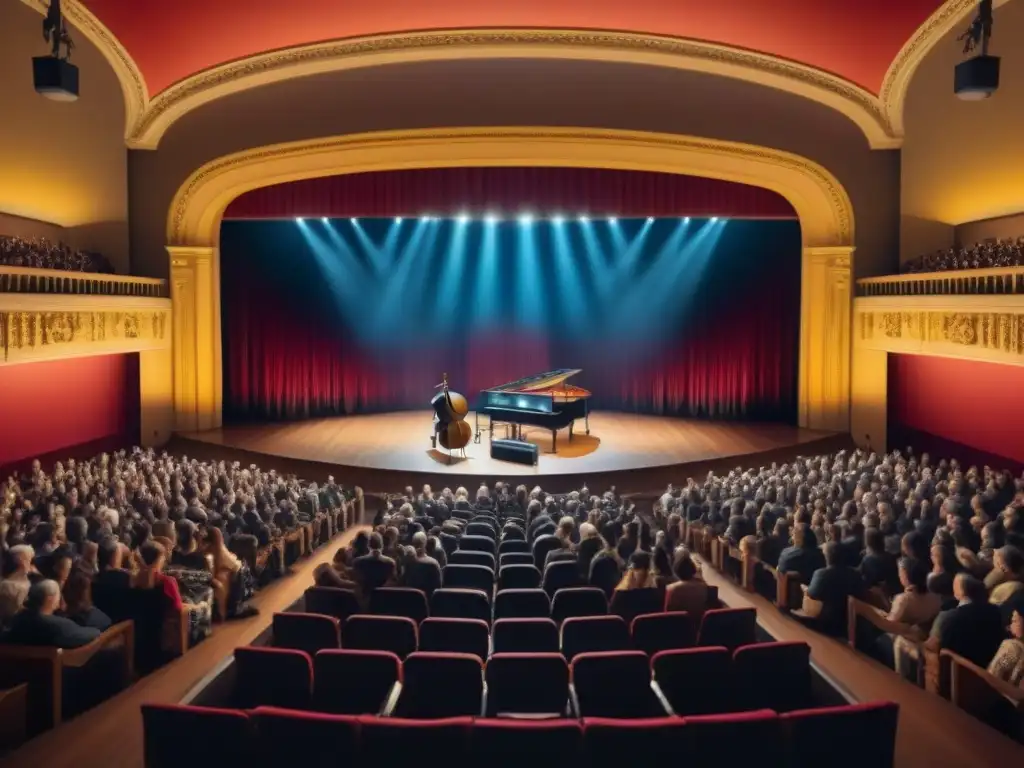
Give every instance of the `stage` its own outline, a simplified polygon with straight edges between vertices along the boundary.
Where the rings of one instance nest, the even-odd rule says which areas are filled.
[[[656,493],[668,482],[727,467],[790,460],[796,455],[836,450],[849,445],[849,436],[779,424],[719,422],[601,411],[590,414],[590,435],[583,434],[584,424],[579,420],[571,443],[566,429],[558,433],[556,453],[551,453],[551,431],[525,426],[523,437],[539,446],[539,464],[533,467],[491,459],[486,429],[480,440],[449,458],[447,452],[430,448],[431,411],[409,411],[246,426],[227,426],[221,429],[178,435],[175,447],[191,456],[214,458],[220,456],[303,475],[316,481],[331,473],[342,482],[361,485],[367,493],[395,491],[407,484],[457,485],[504,479],[514,482],[539,483],[551,490],[566,490],[587,481],[594,487],[614,484],[623,492]],[[494,436],[504,437],[504,428],[498,427]],[[474,413],[468,414],[469,423],[474,425]]]

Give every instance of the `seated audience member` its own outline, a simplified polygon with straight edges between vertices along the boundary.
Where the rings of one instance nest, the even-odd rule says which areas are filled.
[[[616,548],[614,537],[614,529],[607,524],[600,534],[604,545],[603,549],[596,554],[592,560],[588,582],[592,586],[600,588],[609,599],[617,587],[622,576],[623,562]]]
[[[862,598],[864,594],[864,585],[859,572],[842,562],[842,548],[838,542],[832,541],[823,546],[826,566],[815,571],[808,586],[807,597],[822,603],[821,613],[817,618],[823,630],[832,635],[842,636],[846,634],[847,620],[847,601],[849,597]]]
[[[928,578],[928,589],[937,594],[945,600],[951,600],[953,596],[953,581],[955,577],[962,569],[956,558],[954,547],[943,544],[936,544],[930,548],[930,560],[932,564],[932,568]]]
[[[582,578],[585,583],[588,579],[593,559],[602,548],[603,543],[598,530],[596,526],[588,522],[584,522],[579,527],[580,538],[577,553],[577,560]]]
[[[545,568],[552,563],[564,560],[572,560],[576,558],[575,546],[572,539],[578,538],[575,520],[569,516],[564,516],[559,519],[558,527],[554,535],[558,542],[558,547],[550,551],[546,555],[544,564]]]
[[[778,568],[779,573],[797,573],[804,583],[809,583],[817,570],[826,567],[825,557],[819,548],[815,537],[806,523],[801,523],[796,525],[793,531],[793,545],[783,550],[779,557]]]
[[[1010,625],[1010,638],[1003,641],[988,667],[988,672],[998,678],[1016,686],[1024,685],[1024,608],[1017,608],[1013,610]]]
[[[148,541],[139,548],[140,567],[137,573],[133,576],[131,584],[133,588],[152,589],[160,588],[165,595],[170,611],[178,612],[184,607],[177,581],[163,573],[163,569],[166,562],[166,548],[156,541]]]
[[[20,611],[28,595],[31,584],[30,576],[35,570],[33,563],[34,557],[34,551],[32,547],[26,544],[13,546],[7,553],[10,571],[0,582],[0,626],[6,623],[16,614]]]
[[[959,573],[954,580],[954,595],[958,603],[956,607],[942,612],[935,618],[926,647],[937,651],[943,649],[951,651],[986,669],[1006,635],[1000,609],[988,602],[988,595],[983,582],[965,573]]]
[[[447,554],[442,546],[439,538],[434,535],[430,535],[426,543],[425,554],[437,561],[441,569],[447,565]]]
[[[984,582],[990,591],[990,602],[997,605],[1005,603],[1024,588],[1024,555],[1016,546],[1008,545],[995,551],[993,558],[993,568]]]
[[[676,581],[669,552],[667,548],[667,543],[663,541],[660,545],[655,545],[652,557],[652,563],[656,586],[661,588],[665,588]]]
[[[64,605],[61,615],[73,621],[80,626],[94,628],[102,632],[111,626],[111,620],[108,616],[93,605],[91,592],[92,582],[88,574],[76,567],[68,579],[63,591]]]
[[[255,589],[254,580],[248,566],[244,563],[225,546],[222,530],[211,525],[208,529],[205,551],[207,556],[213,560],[213,580],[227,586],[228,602],[225,613],[228,618],[243,618],[256,615],[259,610],[246,604],[253,596]]]
[[[414,553],[413,557],[406,565],[403,575],[404,586],[423,591],[429,599],[433,592],[441,587],[442,580],[441,567],[437,560],[426,553],[428,537],[424,531],[417,531],[412,538],[413,549]]]
[[[759,539],[756,548],[756,555],[758,560],[773,567],[777,567],[781,553],[788,546],[789,536],[789,526],[787,520],[783,517],[775,521],[771,534]]]
[[[708,607],[708,587],[700,577],[700,572],[688,549],[679,546],[673,555],[672,569],[677,580],[666,587],[665,611],[685,611],[689,614],[696,627],[700,621]]]
[[[176,537],[176,543],[170,559],[170,565],[197,571],[205,571],[209,569],[208,559],[200,548],[197,539],[197,525],[190,520],[184,519],[177,521],[175,525]]]
[[[127,548],[109,536],[104,538],[98,543],[97,560],[98,571],[93,578],[94,584],[112,588],[131,588],[131,573],[123,567],[124,556]]]
[[[73,559],[69,549],[58,547],[47,555],[38,559],[39,569],[44,578],[56,581],[60,589],[63,588],[71,572],[73,564]]]
[[[98,628],[81,626],[70,619],[56,615],[61,603],[61,594],[59,586],[55,580],[46,579],[31,586],[23,609],[12,620],[8,629],[3,636],[3,642],[10,644],[67,648],[75,648],[88,644],[97,638],[102,633]]]
[[[890,621],[917,626],[929,627],[942,608],[942,598],[927,589],[928,569],[922,562],[903,557],[899,562],[899,578],[904,591],[894,597],[887,617]]]
[[[881,587],[886,594],[891,595],[898,591],[901,583],[901,578],[898,572],[896,557],[885,551],[884,535],[879,528],[866,528],[864,538],[866,551],[860,563],[859,570],[867,588]]]
[[[356,581],[365,595],[369,595],[374,589],[384,586],[395,579],[397,566],[395,560],[383,554],[383,538],[379,533],[375,532],[369,536],[369,553],[355,559],[352,568]]]
[[[652,571],[652,559],[649,553],[641,551],[636,551],[630,556],[628,566],[619,583],[616,587],[617,591],[657,587],[654,571]]]

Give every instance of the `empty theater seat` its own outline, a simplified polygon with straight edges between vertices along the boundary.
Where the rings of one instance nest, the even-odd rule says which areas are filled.
[[[551,617],[559,626],[566,618],[593,616],[602,616],[608,614],[608,601],[603,591],[595,587],[577,587],[560,590],[554,594],[551,605]]]
[[[458,541],[458,549],[472,551],[488,552],[495,557],[497,550],[496,544],[493,537],[473,535],[462,535]]]
[[[579,763],[581,748],[582,732],[578,721],[561,719],[546,721],[496,719],[478,719],[470,730],[470,753],[468,765],[483,766],[490,768],[568,768]]]
[[[579,570],[579,564],[574,559],[552,562],[546,566],[543,574],[542,587],[549,596],[554,597],[557,591],[583,585]]]
[[[688,613],[684,612],[645,614],[637,616],[632,620],[631,633],[633,647],[653,656],[659,651],[692,647],[695,641],[695,629]]]
[[[518,618],[548,618],[551,613],[551,602],[546,593],[539,589],[510,589],[500,590],[495,597],[494,620]]]
[[[314,708],[320,712],[340,714],[377,714],[382,711],[396,683],[401,681],[401,661],[397,655],[386,651],[347,650],[325,650],[318,653],[314,659]]]
[[[428,618],[419,627],[419,650],[430,652],[447,652],[472,654],[483,660],[487,658],[490,648],[489,628],[486,622],[476,619]]]
[[[370,613],[377,615],[396,616],[407,617],[418,623],[422,622],[429,614],[427,598],[421,590],[408,588],[390,587],[384,587],[373,590],[370,597]]]
[[[556,653],[542,653],[512,654],[496,653],[488,661],[485,672],[488,692],[487,699],[487,714],[492,717],[514,714],[561,716],[566,712],[569,698],[569,669],[564,657]]]
[[[742,709],[771,709],[780,713],[803,709],[811,706],[812,700],[810,658],[810,646],[805,642],[773,642],[741,647],[734,652],[732,663],[732,677],[734,681],[736,697]]]
[[[443,588],[474,589],[481,591],[488,595],[492,593],[494,585],[494,573],[492,569],[482,565],[468,565],[448,564],[443,570],[442,576],[443,580]]]
[[[759,768],[785,768],[784,757],[784,735],[778,715],[770,710],[761,710],[753,712],[686,717],[686,745],[688,762],[693,765],[755,765]],[[842,752],[841,741],[832,741],[833,752]],[[818,768],[833,765],[831,761],[816,764]],[[850,739],[854,732],[846,731],[846,740]]]
[[[468,589],[442,588],[435,591],[431,597],[430,612],[432,617],[439,618],[469,618],[484,621],[489,625],[491,620],[491,611],[489,595],[479,590]]]
[[[351,649],[388,651],[403,659],[418,648],[417,624],[412,620],[405,617],[362,615],[356,615],[349,618],[344,626],[343,639],[345,647]]]
[[[644,762],[656,765],[701,765],[690,762],[686,750],[686,722],[681,718],[668,716],[630,720],[590,717],[583,719],[585,764],[594,768],[620,768],[636,762],[641,755]],[[731,765],[726,758],[719,765]],[[723,758],[729,754],[725,750]]]
[[[310,706],[312,693],[313,665],[309,655],[300,650],[259,647],[241,647],[234,650],[234,662],[236,671],[233,701],[238,707],[249,708],[266,705],[298,709],[305,709]]]
[[[523,539],[516,539],[506,538],[500,544],[498,549],[499,557],[508,554],[530,554],[529,559],[521,562],[527,562],[533,564],[532,552],[529,543]]]
[[[816,768],[823,765],[838,768],[863,768],[869,766],[888,768],[894,764],[895,744],[899,707],[893,702],[870,702],[853,705],[791,712],[780,717],[786,734],[788,747],[787,766],[794,768]]]
[[[570,662],[577,654],[610,651],[625,651],[631,649],[629,630],[625,622],[617,616],[570,617],[564,621],[561,628],[561,651]]]
[[[635,719],[664,716],[671,713],[651,686],[649,660],[644,652],[636,651],[584,653],[575,657],[570,664],[571,692],[577,713],[583,717],[605,717]]]
[[[541,583],[541,572],[531,564],[517,564],[515,565],[505,565],[500,569],[498,579],[498,591],[510,589],[534,589],[539,587]]]
[[[300,755],[301,764],[308,766],[327,766],[337,764],[340,756],[358,754],[360,738],[360,724],[358,716],[302,712],[270,707],[262,707],[250,712],[250,718],[255,734],[256,766],[285,766],[295,764]],[[241,765],[235,759],[225,765]],[[183,764],[183,768],[194,765],[195,761]]]
[[[304,604],[305,612],[330,616],[338,619],[343,623],[349,616],[361,613],[361,609],[358,598],[353,590],[330,587],[309,587],[304,594]]]
[[[651,661],[653,678],[676,714],[681,716],[715,714],[733,711],[736,705],[732,695],[731,658],[729,650],[723,647],[707,647],[664,651],[656,653]]]
[[[612,595],[609,607],[609,613],[620,616],[629,624],[639,615],[658,613],[664,611],[665,599],[665,593],[663,589],[657,588],[644,588],[628,590],[615,590]]]
[[[467,654],[418,652],[408,656],[403,665],[403,681],[402,688],[391,714],[395,717],[418,719],[442,718],[466,715],[480,716],[483,703],[483,665],[478,657]]]
[[[532,554],[528,552],[511,551],[503,553],[499,556],[499,568],[511,565],[528,565],[533,566],[533,558]],[[525,542],[503,542],[506,543],[521,543],[525,544]]]
[[[723,646],[732,651],[739,647],[756,643],[756,611],[753,607],[739,609],[716,609],[707,611],[704,615],[698,634],[697,646]]]
[[[312,657],[318,651],[324,649],[339,648],[341,643],[340,623],[337,618],[318,614],[302,613],[275,613],[272,618],[273,646],[279,648],[287,648],[304,651]]]
[[[558,628],[552,620],[540,618],[530,619],[500,619],[495,622],[493,629],[493,653],[558,653],[560,640]]]
[[[244,712],[237,710],[162,704],[143,704],[141,708],[144,733],[144,759],[146,768],[177,768],[196,764],[196,744],[202,744],[204,765],[230,765],[248,762],[254,756],[252,739],[253,733],[249,719]],[[181,738],[186,733],[189,738]]]
[[[410,768],[426,761],[441,766],[466,766],[468,758],[469,733],[473,722],[473,717],[460,717],[435,720],[419,720],[395,717],[363,717],[359,720],[361,740],[360,756],[366,756],[366,764],[378,768]],[[341,766],[350,765],[352,761],[346,761],[344,755],[338,754],[338,761]]]

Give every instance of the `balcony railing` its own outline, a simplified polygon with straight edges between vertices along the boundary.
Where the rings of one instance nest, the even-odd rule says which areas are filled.
[[[81,295],[146,297],[153,298],[166,298],[168,294],[166,280],[129,276],[29,268],[0,266],[0,293],[64,294]]]
[[[897,275],[862,279],[857,281],[857,297],[969,295],[993,295],[1024,294],[1024,267],[997,268],[964,270]]]

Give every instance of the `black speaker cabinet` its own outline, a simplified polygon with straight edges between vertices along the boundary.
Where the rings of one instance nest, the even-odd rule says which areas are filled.
[[[491,458],[506,461],[535,466],[538,462],[538,449],[535,444],[523,441],[503,439],[493,439],[490,444],[491,448]]]

